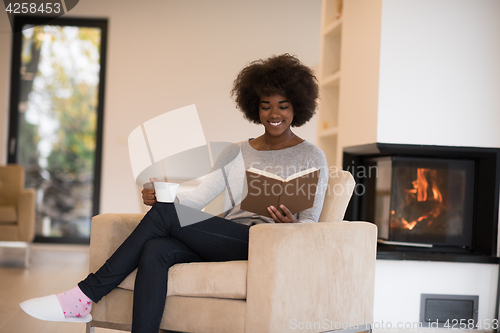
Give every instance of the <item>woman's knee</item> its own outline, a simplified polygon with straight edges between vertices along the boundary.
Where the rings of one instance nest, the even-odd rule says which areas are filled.
[[[168,237],[158,237],[147,241],[143,247],[139,262],[139,266],[150,265],[154,266],[159,265],[166,267],[170,267],[174,264],[184,262],[203,261],[203,259],[196,254],[188,247],[180,241],[174,238]]]
[[[143,220],[148,219],[161,229],[165,228],[167,231],[171,232],[179,226],[178,216],[174,204],[170,203],[164,203],[156,202],[148,212]]]
[[[165,213],[169,215],[173,213],[176,213],[175,204],[173,203],[167,203],[159,202],[155,202],[152,207],[152,209],[154,209],[160,212],[161,213]]]
[[[179,251],[179,246],[178,241],[172,238],[168,237],[158,237],[148,240],[144,245],[141,254],[140,260],[140,264],[147,264],[156,265],[160,263],[164,265],[169,266],[169,257],[173,254]]]

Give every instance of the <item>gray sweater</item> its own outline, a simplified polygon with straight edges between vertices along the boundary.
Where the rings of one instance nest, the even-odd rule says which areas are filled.
[[[221,153],[212,170],[195,190],[178,194],[179,203],[194,208],[201,210],[224,191],[224,210],[223,217],[242,224],[251,225],[259,223],[274,223],[273,219],[240,209],[240,203],[247,193],[247,184],[245,171],[251,167],[270,172],[284,178],[298,172],[313,167],[320,169],[320,176],[313,207],[296,214],[297,219],[301,222],[318,222],[322,209],[328,182],[328,168],[325,156],[322,150],[309,142],[305,141],[295,146],[279,150],[259,151],[253,148],[247,140],[229,146]]]

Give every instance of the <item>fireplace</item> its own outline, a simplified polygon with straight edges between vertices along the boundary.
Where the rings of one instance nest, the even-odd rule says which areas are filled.
[[[377,143],[368,145],[345,148],[343,167],[355,177],[357,185],[346,215],[346,220],[365,220],[377,224],[379,232],[379,241],[378,256],[397,259],[420,258],[426,260],[437,258],[453,261],[491,261],[497,254],[497,247],[500,165],[500,149],[488,148],[402,145]]]
[[[428,247],[432,245],[468,247],[472,247],[474,173],[474,160],[414,158],[410,157],[382,157],[369,160],[368,164],[376,166],[375,190],[371,199],[373,203],[372,214],[379,229],[379,239],[384,240],[386,244],[391,242],[409,246],[424,246]]]

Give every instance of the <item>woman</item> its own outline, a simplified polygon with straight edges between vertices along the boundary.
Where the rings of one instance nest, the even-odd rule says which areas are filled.
[[[92,302],[97,302],[120,284],[122,280],[136,268],[138,269],[134,290],[133,317],[132,332],[158,332],[166,298],[168,269],[178,263],[214,261],[247,260],[249,227],[259,223],[294,223],[317,222],[321,213],[328,177],[326,160],[322,150],[293,134],[291,127],[301,126],[311,119],[315,111],[318,94],[318,86],[312,71],[293,56],[285,54],[264,60],[257,60],[242,70],[235,81],[232,92],[238,106],[248,120],[264,126],[264,134],[252,140],[242,142],[227,148],[218,159],[213,170],[224,170],[224,172],[213,172],[206,176],[203,182],[193,192],[177,194],[176,203],[195,209],[201,209],[224,191],[225,195],[223,215],[181,227],[175,203],[157,203],[153,190],[144,189],[142,193],[144,204],[153,206],[133,232],[98,271],[90,274],[74,288],[64,293],[26,301],[20,305],[27,313],[41,319],[84,322],[91,320],[90,311]],[[294,215],[285,206],[278,207],[268,207],[270,218],[239,209],[244,192],[245,172],[250,166],[284,177],[312,167],[320,169],[320,178],[316,191],[313,207]],[[39,312],[49,308],[56,308],[58,312],[47,315]]]

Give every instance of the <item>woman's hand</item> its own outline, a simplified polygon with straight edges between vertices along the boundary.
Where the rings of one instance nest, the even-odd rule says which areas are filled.
[[[284,205],[280,205],[280,207],[286,215],[284,217],[277,208],[273,206],[268,207],[268,210],[271,216],[277,224],[278,223],[301,223],[295,217]]]
[[[155,190],[153,189],[147,189],[145,188],[141,190],[143,202],[145,205],[152,206],[156,201]]]
[[[156,198],[155,194],[154,185],[153,183],[158,181],[157,178],[149,178],[150,182],[145,184],[144,183],[144,187],[141,192],[142,194],[143,203],[146,205],[151,206],[157,201]]]

